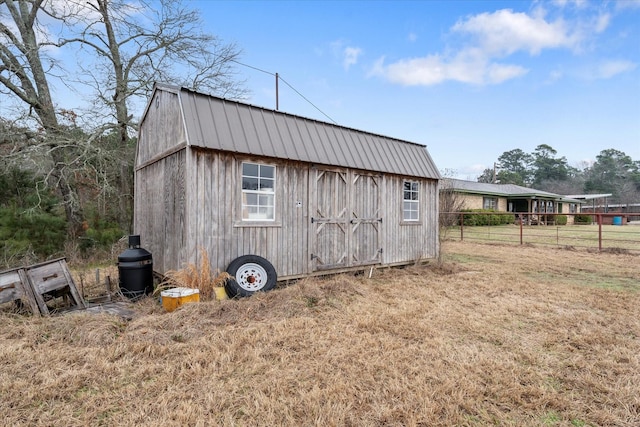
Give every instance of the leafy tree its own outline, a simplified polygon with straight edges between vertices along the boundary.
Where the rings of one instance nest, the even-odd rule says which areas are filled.
[[[62,250],[65,241],[66,231],[66,224],[64,215],[54,194],[49,191],[38,191],[33,185],[35,178],[34,173],[28,170],[9,167],[0,170],[0,269],[9,268],[24,261],[28,262],[40,260]]]
[[[513,150],[505,152],[498,158],[498,165],[500,169],[497,176],[499,182],[505,184],[510,183],[520,185],[526,185],[530,183],[531,175],[530,166],[534,158],[520,149],[513,149]]]
[[[631,157],[620,151],[615,149],[607,149],[600,152],[596,158],[596,162],[586,172],[587,179],[584,186],[585,192],[604,193],[612,193],[612,202],[623,203],[630,203],[640,199],[640,161],[633,161]]]
[[[495,170],[493,169],[488,168],[483,171],[483,173],[477,178],[477,182],[484,183],[492,183],[498,178],[494,176]]]
[[[564,181],[568,179],[569,175],[569,168],[565,157],[557,158],[556,159],[557,151],[547,144],[540,144],[535,150],[532,156],[533,160],[532,164],[533,168],[533,186],[537,188],[541,187],[543,182]]]

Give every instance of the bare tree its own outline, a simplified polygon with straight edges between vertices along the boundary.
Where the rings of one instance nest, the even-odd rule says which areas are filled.
[[[53,183],[62,197],[70,235],[76,235],[83,218],[76,191],[73,187],[68,171],[68,166],[72,162],[67,153],[68,141],[64,127],[60,125],[49,85],[48,76],[55,64],[47,59],[41,48],[41,40],[45,34],[39,30],[38,13],[44,0],[36,0],[28,1],[0,0],[0,83],[3,96],[13,96],[28,107],[27,118],[37,123],[37,128],[26,138],[40,147],[39,153],[45,152],[50,164],[48,175],[49,181]]]
[[[446,235],[447,228],[458,225],[459,217],[458,213],[464,208],[464,199],[453,187],[451,179],[443,178],[440,182],[439,195],[440,227],[441,235]]]
[[[155,82],[163,81],[232,98],[239,98],[245,95],[244,83],[234,79],[234,62],[240,55],[239,49],[233,44],[225,44],[212,35],[201,32],[202,23],[198,12],[185,8],[179,0],[161,0],[152,4],[144,0],[134,3],[118,0],[92,0],[88,1],[69,1],[48,12],[64,22],[73,36],[59,39],[55,46],[78,44],[83,51],[88,51],[90,60],[79,63],[82,69],[81,83],[91,86],[96,96],[98,110],[109,112],[115,120],[113,124],[119,137],[121,150],[130,144],[131,138],[137,131],[138,123],[131,111],[144,104]],[[120,157],[119,168],[120,217],[130,221],[133,199],[132,171],[133,155]],[[120,224],[129,228],[130,223]]]
[[[83,219],[81,204],[73,179],[82,168],[86,176],[93,176],[102,196],[118,198],[120,226],[127,230],[131,225],[134,148],[139,116],[155,81],[162,81],[231,98],[239,98],[245,95],[244,83],[234,78],[234,63],[241,51],[233,44],[225,44],[215,37],[201,32],[202,23],[197,12],[183,7],[182,1],[172,0],[126,2],[122,0],[69,0],[62,2],[51,0],[0,0],[0,91],[24,107],[26,122],[32,119],[31,134],[19,150],[10,150],[17,159],[32,156],[40,161],[44,152],[49,170],[44,173],[48,182],[55,184],[63,198],[68,222],[73,236],[78,231]],[[52,79],[77,93],[91,92],[91,107],[81,113],[56,107],[50,87]],[[73,73],[64,72],[46,52],[56,49],[75,54],[79,62]],[[91,124],[79,131],[80,121]]]

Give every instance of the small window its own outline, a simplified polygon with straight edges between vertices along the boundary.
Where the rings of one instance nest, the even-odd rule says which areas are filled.
[[[242,163],[242,219],[249,221],[273,221],[275,218],[275,166],[252,163]]]
[[[497,198],[493,197],[483,197],[483,209],[488,210],[497,210],[498,202]]]
[[[419,182],[406,181],[404,182],[403,209],[403,221],[419,221]]]

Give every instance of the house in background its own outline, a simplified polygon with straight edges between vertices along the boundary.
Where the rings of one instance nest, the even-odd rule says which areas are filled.
[[[523,213],[532,215],[549,213],[568,214],[574,214],[579,213],[579,207],[582,201],[556,194],[512,184],[495,184],[445,178],[441,182],[441,187],[461,197],[459,204],[462,209],[478,209],[493,210],[499,212]],[[569,216],[567,221],[571,222],[573,218]]]
[[[248,273],[244,278],[247,289],[256,289],[254,270],[268,274],[275,272],[280,280],[378,265],[385,266],[407,264],[437,256],[439,250],[438,227],[438,188],[440,175],[425,146],[216,97],[173,86],[156,84],[141,121],[136,158],[135,177],[134,230],[153,255],[154,269],[161,273],[203,261],[206,252],[213,269],[225,270],[231,265]]]

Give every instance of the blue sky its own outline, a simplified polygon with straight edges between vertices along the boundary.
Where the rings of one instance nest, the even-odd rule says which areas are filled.
[[[279,85],[279,110],[380,134],[426,145],[441,171],[465,179],[474,179],[486,168],[490,168],[503,152],[518,148],[531,153],[539,144],[549,144],[573,166],[584,166],[581,162],[592,161],[604,149],[615,148],[640,161],[640,0],[606,1],[352,1],[219,1],[191,0],[189,5],[201,11],[206,30],[227,42],[235,42],[243,51],[241,63],[279,75],[319,109],[311,105],[281,81]],[[275,109],[275,77],[245,66],[238,66],[239,78],[246,79],[250,103]]]

